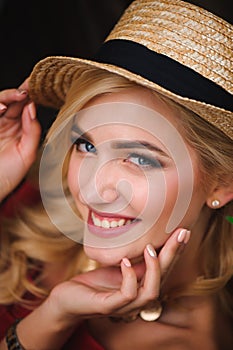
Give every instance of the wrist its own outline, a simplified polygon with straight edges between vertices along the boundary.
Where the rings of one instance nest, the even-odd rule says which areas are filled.
[[[66,315],[56,311],[51,305],[48,297],[46,301],[33,311],[26,317],[19,322],[16,329],[18,340],[21,345],[22,349],[27,350],[49,350],[54,349],[58,350],[63,348],[64,345],[68,340],[76,329],[78,325],[78,321],[73,318],[72,321],[68,318],[68,322]]]
[[[10,326],[7,332],[5,340],[6,340],[7,348],[9,350],[25,350],[22,346],[18,338],[16,330],[17,325],[20,321],[20,319],[18,319]]]
[[[76,314],[70,313],[65,310],[64,302],[58,298],[52,293],[51,293],[49,297],[46,300],[41,306],[43,310],[40,311],[47,313],[45,314],[49,313],[51,321],[53,325],[55,331],[60,332],[68,330],[78,326],[82,321],[83,320],[81,316]]]

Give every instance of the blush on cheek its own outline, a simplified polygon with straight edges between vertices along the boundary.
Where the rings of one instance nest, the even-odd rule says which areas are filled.
[[[192,201],[193,195],[193,181],[192,176],[188,176],[182,175],[182,178],[178,178],[177,176],[174,176],[174,179],[170,179],[168,190],[170,193],[167,209],[168,209],[167,220],[166,232],[169,233],[173,231],[173,230],[181,225],[182,226],[184,222],[184,218],[187,217],[187,212],[189,211],[190,205]]]
[[[164,176],[154,183],[150,185],[150,190],[146,206],[144,213],[144,219],[149,222],[152,227],[158,227],[164,231],[166,231],[165,228],[170,219],[177,199],[178,189],[178,183],[177,174],[175,171],[172,176],[168,176],[164,175]]]
[[[70,191],[73,196],[78,193],[78,171],[77,166],[75,166],[71,161],[68,168],[67,179],[68,186]]]
[[[68,187],[73,198],[74,198],[75,202],[78,197],[79,188],[78,187],[78,180],[76,175],[73,175],[76,173],[72,171],[73,170],[69,168],[69,170],[67,176],[67,181]]]

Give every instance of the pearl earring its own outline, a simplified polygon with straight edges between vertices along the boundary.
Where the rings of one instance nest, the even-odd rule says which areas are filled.
[[[216,199],[212,201],[211,204],[213,208],[217,208],[220,204],[220,201]]]

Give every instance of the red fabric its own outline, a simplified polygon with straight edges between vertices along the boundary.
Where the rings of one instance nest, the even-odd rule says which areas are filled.
[[[23,318],[28,314],[31,312],[17,305],[7,305],[9,306],[0,305],[0,340],[2,340],[6,334],[7,329],[14,323],[16,319]]]
[[[83,322],[83,323],[77,330],[70,339],[65,345],[63,349],[66,350],[78,350],[76,349],[83,350],[104,350],[104,349],[101,345],[97,343],[95,339],[89,334],[86,322]]]
[[[0,211],[3,216],[7,216],[8,217],[13,216],[20,204],[25,204],[30,205],[34,204],[38,202],[40,198],[40,194],[38,189],[33,185],[30,182],[26,181],[4,201],[0,208]]]

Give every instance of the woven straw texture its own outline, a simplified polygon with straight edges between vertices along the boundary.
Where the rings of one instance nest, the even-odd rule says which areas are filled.
[[[144,0],[144,1],[135,1],[122,17],[120,22],[115,26],[114,30],[106,40],[119,39],[124,39],[134,41],[143,45],[155,52],[163,54],[185,65],[221,86],[233,94],[233,73],[232,69],[233,65],[233,58],[232,54],[233,46],[233,30],[231,25],[203,9],[198,8],[188,3],[184,2],[168,0],[157,1]]]
[[[145,46],[151,50],[167,56],[200,74],[220,86],[233,95],[233,57],[232,53],[233,45],[233,30],[230,24],[205,10],[191,4],[178,0],[135,0],[125,12],[106,40],[107,41],[117,39],[130,40]],[[142,85],[153,89],[161,93],[193,111],[217,127],[233,139],[233,113],[218,107],[184,97],[179,96],[140,76],[118,67],[83,59],[64,57],[48,57],[37,64],[32,71],[30,82],[30,96],[36,102],[43,105],[59,108],[64,102],[66,94],[73,80],[83,71],[95,67],[119,74]]]

